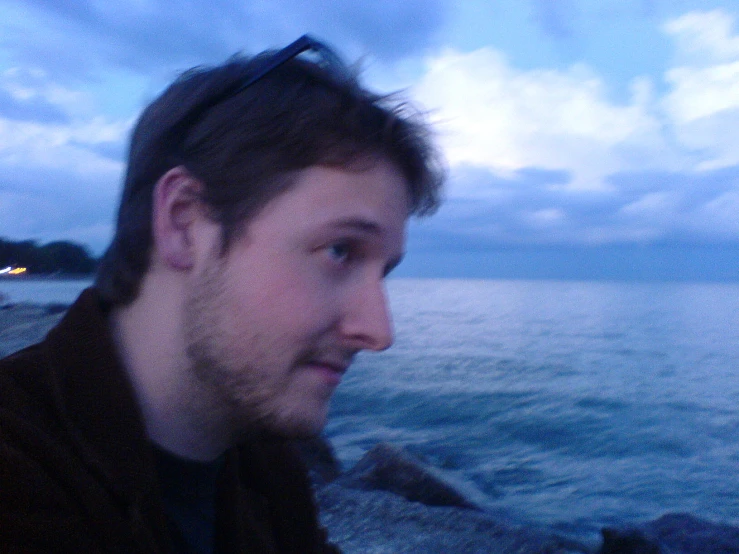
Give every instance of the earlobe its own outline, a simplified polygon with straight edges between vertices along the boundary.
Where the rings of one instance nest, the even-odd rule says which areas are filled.
[[[153,194],[152,229],[155,252],[161,263],[175,270],[189,270],[193,265],[195,258],[193,235],[194,225],[201,216],[202,205],[200,198],[203,187],[202,183],[194,177],[182,165],[168,170],[156,183]]]

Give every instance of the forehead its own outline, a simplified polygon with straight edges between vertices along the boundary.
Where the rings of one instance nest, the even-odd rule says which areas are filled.
[[[390,162],[376,161],[370,164],[347,168],[339,168],[323,166],[312,166],[299,172],[291,186],[266,204],[249,225],[262,225],[267,222],[289,228],[299,228],[307,226],[334,225],[352,222],[364,222],[382,232],[392,234],[402,232],[410,213],[410,197],[407,183],[401,172]]]

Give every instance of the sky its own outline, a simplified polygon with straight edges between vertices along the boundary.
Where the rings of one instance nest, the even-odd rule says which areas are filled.
[[[182,71],[197,65],[218,63],[237,52],[253,53],[285,45],[307,31],[334,46],[348,62],[361,61],[365,85],[381,93],[399,90],[428,117],[449,169],[444,205],[433,218],[412,223],[407,260],[398,274],[421,276],[694,280],[739,280],[739,0],[378,0],[374,1],[236,0],[0,0],[0,236],[8,239],[71,240],[85,244],[99,256],[111,238],[129,134],[140,110]]]

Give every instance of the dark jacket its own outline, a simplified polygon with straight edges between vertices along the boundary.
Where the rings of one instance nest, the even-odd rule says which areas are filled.
[[[103,305],[92,288],[85,291],[44,341],[0,361],[0,552],[86,553],[91,552],[150,553],[170,553],[172,546],[155,471],[154,458],[131,387],[115,353]],[[325,542],[325,533],[320,529],[306,472],[294,450],[285,441],[264,439],[228,451],[217,492],[216,553],[318,553],[339,551]]]

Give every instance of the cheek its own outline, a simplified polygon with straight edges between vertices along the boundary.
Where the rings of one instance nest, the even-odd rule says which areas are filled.
[[[234,304],[230,309],[236,313],[235,319],[249,320],[261,327],[259,331],[280,334],[316,334],[333,325],[339,316],[340,300],[343,288],[340,282],[333,278],[313,257],[293,251],[274,252],[262,251],[259,256],[241,260],[229,267],[228,282]],[[269,326],[277,327],[273,329],[265,329]]]
[[[286,326],[310,328],[327,326],[334,317],[335,312],[332,289],[306,276],[296,279],[290,279],[278,278],[274,284],[267,293],[266,303],[273,309],[275,314]]]
[[[323,319],[331,312],[330,287],[322,285],[319,280],[310,274],[309,268],[303,266],[300,270],[283,265],[278,267],[264,267],[248,273],[236,273],[231,281],[231,287],[233,303],[231,309],[237,319],[258,320],[262,326],[270,325],[280,325],[284,333],[294,328],[305,326]]]

